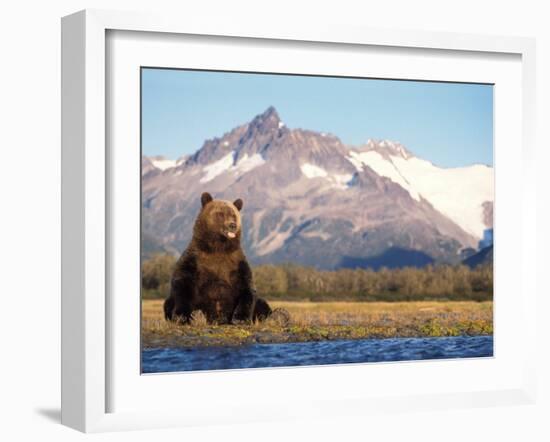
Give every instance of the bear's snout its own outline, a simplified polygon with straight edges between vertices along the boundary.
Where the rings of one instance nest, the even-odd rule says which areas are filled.
[[[236,237],[236,235],[238,227],[236,223],[233,221],[232,221],[226,224],[226,235],[231,239],[237,238]]]

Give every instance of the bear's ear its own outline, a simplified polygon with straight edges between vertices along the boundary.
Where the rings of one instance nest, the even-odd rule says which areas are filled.
[[[208,192],[204,192],[201,196],[201,202],[203,208],[206,204],[207,204],[213,200],[213,198]]]
[[[240,212],[243,206],[243,202],[242,199],[238,199],[233,202],[233,203],[236,208],[237,208]]]

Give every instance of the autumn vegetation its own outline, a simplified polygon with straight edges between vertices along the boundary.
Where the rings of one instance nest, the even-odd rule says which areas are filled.
[[[493,266],[479,266],[473,269],[463,265],[431,265],[421,268],[381,269],[377,271],[366,269],[342,269],[331,271],[324,271],[292,264],[260,265],[253,269],[256,288],[261,296],[271,301],[302,301],[323,302],[338,301],[359,302],[438,301],[489,301],[493,299]],[[169,291],[170,278],[176,257],[158,254],[142,263],[142,294],[144,299],[156,299],[165,298]]]
[[[142,301],[142,344],[143,348],[240,345],[258,343],[278,343],[406,337],[439,337],[493,335],[493,302],[457,301],[359,302],[304,302],[272,301],[272,307],[288,309],[291,318],[289,323],[281,323],[274,319],[249,324],[229,325],[208,324],[200,311],[196,311],[190,324],[182,325],[163,320],[162,311],[162,300],[146,299]]]
[[[436,265],[422,268],[382,269],[375,271],[367,269],[345,269],[326,271],[290,264],[257,266],[253,268],[255,284],[259,294],[268,300],[273,308],[285,308],[290,314],[291,321],[285,325],[273,320],[251,324],[231,325],[208,324],[200,311],[194,312],[191,324],[181,325],[164,320],[162,312],[162,300],[169,293],[171,273],[176,260],[173,256],[160,254],[142,262],[142,343],[143,347],[240,345],[250,343],[298,342],[326,340],[401,337],[425,337],[471,335],[491,335],[493,331],[493,272],[491,266],[482,266],[472,269],[465,266]]]

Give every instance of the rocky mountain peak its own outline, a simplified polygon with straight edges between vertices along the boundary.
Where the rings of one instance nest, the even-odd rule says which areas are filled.
[[[244,158],[249,158],[256,155],[264,156],[266,150],[278,144],[284,136],[289,134],[290,131],[281,120],[278,113],[274,107],[270,106],[262,113],[255,116],[250,123],[247,124],[235,148],[235,161],[237,162]]]
[[[277,111],[273,106],[269,106],[264,112],[255,116],[250,122],[237,127],[226,133],[222,136],[206,140],[202,146],[188,161],[190,164],[207,165],[227,157],[232,153],[235,164],[244,158],[249,158],[255,155],[263,155],[263,151],[273,144],[275,140],[289,132],[281,120]]]
[[[367,152],[370,151],[374,151],[378,153],[388,160],[388,156],[395,156],[407,159],[415,156],[409,151],[400,143],[395,141],[387,140],[381,140],[369,139],[366,143],[359,148],[359,151]]]
[[[250,124],[250,127],[254,128],[262,132],[264,132],[272,130],[276,130],[284,126],[281,120],[277,111],[273,106],[269,106],[263,113],[258,115],[254,118]]]

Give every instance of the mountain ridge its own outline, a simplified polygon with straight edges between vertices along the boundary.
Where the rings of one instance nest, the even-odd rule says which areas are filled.
[[[191,227],[198,210],[198,194],[208,190],[221,199],[243,198],[246,204],[243,213],[245,250],[253,262],[266,263],[291,261],[323,268],[339,268],[351,262],[363,263],[391,249],[422,253],[434,261],[457,261],[462,248],[475,246],[483,232],[475,233],[474,229],[492,227],[492,204],[489,217],[488,207],[493,198],[477,202],[491,193],[490,175],[471,171],[447,173],[426,160],[419,159],[402,144],[387,140],[371,140],[359,147],[347,146],[335,135],[303,129],[290,129],[281,120],[275,108],[269,107],[264,113],[218,137],[206,140],[198,151],[178,164],[161,170],[147,157],[142,157],[142,201],[143,229],[149,238],[156,238],[163,249],[181,250],[189,239]],[[430,193],[430,180],[419,179],[419,170],[440,187],[458,186],[453,195],[460,194],[461,179],[476,177],[470,193],[478,181],[488,188],[470,204],[463,198],[465,206],[445,204],[445,198],[439,198],[437,189]],[[418,254],[408,253],[412,266],[418,261]],[[462,210],[469,218],[460,220],[455,214]],[[483,221],[476,219],[478,210]]]

